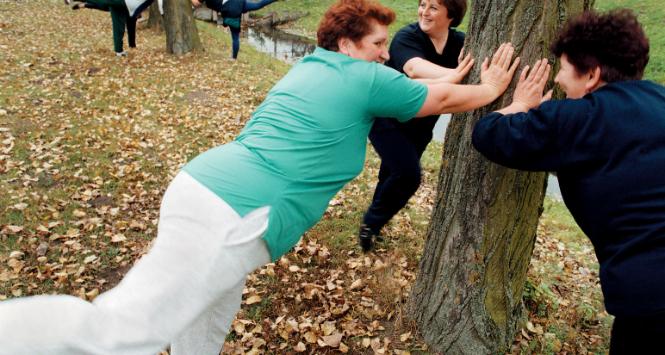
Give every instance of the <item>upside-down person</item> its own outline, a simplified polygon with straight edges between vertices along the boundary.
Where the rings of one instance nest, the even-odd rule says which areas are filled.
[[[126,57],[127,53],[123,48],[124,34],[126,28],[128,35],[128,44],[130,48],[135,48],[136,44],[135,40],[137,19],[141,12],[146,9],[155,0],[82,0],[78,1],[68,0],[64,0],[65,4],[70,6],[74,9],[87,8],[110,12],[112,21],[113,41],[115,55],[119,57]],[[163,13],[162,6],[162,0],[158,0],[161,14]]]

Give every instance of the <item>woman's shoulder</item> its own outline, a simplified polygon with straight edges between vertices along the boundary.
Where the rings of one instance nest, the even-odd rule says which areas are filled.
[[[449,40],[451,40],[457,43],[459,43],[463,44],[465,39],[465,33],[459,30],[454,28],[450,28],[449,33]]]
[[[395,39],[399,36],[418,36],[423,33],[419,26],[417,22],[403,26],[395,35]]]

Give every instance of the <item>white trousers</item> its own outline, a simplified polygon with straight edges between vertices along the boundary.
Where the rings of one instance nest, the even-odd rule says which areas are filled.
[[[170,342],[173,355],[194,355],[219,354],[231,322],[240,307],[242,291],[247,274],[271,260],[265,243],[261,238],[267,228],[268,207],[259,208],[242,219],[227,203],[182,171],[170,184],[162,200],[157,239],[149,252],[139,260],[116,287],[100,295],[91,303],[72,296],[56,295],[26,297],[0,302],[0,354],[14,355],[23,354],[96,354],[151,355],[163,350]]]

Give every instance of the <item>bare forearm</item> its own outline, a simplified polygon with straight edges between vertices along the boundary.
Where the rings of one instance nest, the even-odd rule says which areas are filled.
[[[492,102],[498,97],[500,93],[498,89],[486,84],[472,85],[460,85],[444,83],[440,84],[428,85],[428,95],[425,103],[417,115],[419,117],[445,113],[454,113],[472,110],[486,105]]]
[[[413,79],[416,81],[426,85],[432,85],[446,83],[451,83],[450,79],[447,77],[440,77],[436,78],[423,78]]]
[[[403,70],[410,78],[415,79],[432,79],[439,78],[443,76],[447,76],[454,73],[454,69],[447,68],[440,66],[428,61],[421,58],[412,58],[405,64]]]

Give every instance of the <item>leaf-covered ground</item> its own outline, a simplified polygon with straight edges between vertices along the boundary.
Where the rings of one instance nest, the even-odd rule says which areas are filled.
[[[90,300],[116,283],[136,259],[146,252],[155,236],[160,198],[169,181],[184,163],[204,150],[233,139],[271,86],[288,70],[286,65],[262,56],[243,44],[239,62],[231,62],[228,35],[223,29],[201,23],[199,29],[206,52],[177,58],[165,54],[163,34],[139,28],[137,50],[130,50],[127,59],[113,56],[109,14],[90,10],[71,11],[58,0],[0,0],[0,288],[0,299],[47,293],[66,293]],[[368,205],[379,164],[370,147],[365,172],[335,197],[322,222],[309,232],[294,252],[250,275],[241,309],[223,353],[365,353],[392,354],[429,353],[403,309],[416,273],[434,195],[441,144],[432,144],[426,153],[424,184],[405,210],[385,229],[389,240],[375,252],[364,256],[356,245],[355,234],[363,209]],[[560,203],[548,199],[525,291],[528,318],[516,339],[512,353],[602,353],[607,348],[610,319],[603,310],[597,279],[597,265],[590,246]]]

